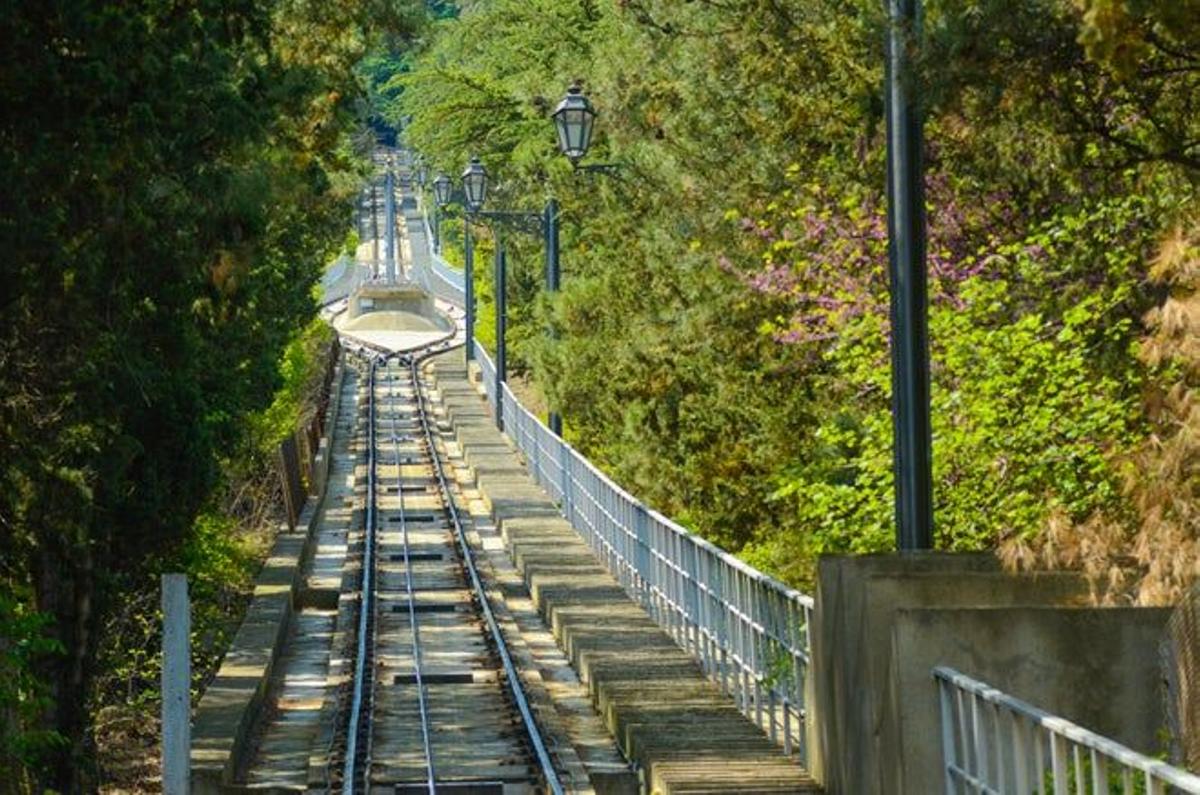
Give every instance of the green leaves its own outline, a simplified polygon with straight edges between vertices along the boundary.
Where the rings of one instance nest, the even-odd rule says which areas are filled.
[[[358,168],[343,143],[352,124],[357,82],[352,70],[386,19],[400,39],[423,6],[406,0],[279,1],[114,4],[86,1],[13,6],[0,16],[0,34],[9,43],[0,54],[0,100],[8,111],[0,122],[0,175],[7,199],[0,220],[0,276],[7,286],[0,315],[0,592],[15,591],[55,618],[49,631],[67,651],[36,666],[57,706],[42,714],[70,745],[50,748],[45,786],[67,791],[90,788],[79,772],[95,768],[83,758],[97,628],[123,595],[109,591],[192,538],[194,518],[218,482],[220,458],[243,453],[252,414],[266,407],[285,376],[278,367],[284,349],[316,313],[312,290],[327,259],[342,243]]]
[[[884,5],[872,0],[708,3],[639,0],[612,5],[501,1],[472,5],[458,20],[441,25],[406,77],[397,115],[411,115],[407,140],[449,174],[457,174],[469,153],[480,152],[501,185],[495,205],[535,210],[549,193],[562,202],[564,287],[554,299],[536,298],[542,255],[536,241],[511,240],[513,361],[565,415],[569,438],[632,491],[773,572],[803,583],[821,551],[887,549],[892,542],[890,385],[882,89]],[[1140,317],[1154,300],[1143,280],[1163,220],[1195,193],[1195,29],[1168,1],[927,0],[921,86],[927,105],[929,250],[939,542],[949,548],[993,547],[1007,536],[1042,533],[1052,509],[1078,519],[1092,511],[1124,516],[1128,508],[1115,484],[1113,458],[1145,432],[1140,396],[1147,375],[1131,355]],[[548,111],[572,77],[582,77],[598,110],[594,158],[624,163],[621,180],[575,176],[556,151]],[[1139,40],[1146,56],[1128,73],[1087,37]],[[482,296],[490,295],[486,266],[476,272]]]

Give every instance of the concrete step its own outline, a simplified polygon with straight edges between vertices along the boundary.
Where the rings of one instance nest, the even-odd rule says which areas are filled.
[[[655,793],[819,793],[811,777],[738,710],[690,656],[667,635],[600,564],[584,540],[562,517],[558,508],[531,478],[509,440],[498,432],[480,393],[468,379],[460,351],[437,357],[429,368],[473,482],[494,519],[538,610],[547,621],[560,647],[566,652],[621,750],[641,767],[645,783]]]

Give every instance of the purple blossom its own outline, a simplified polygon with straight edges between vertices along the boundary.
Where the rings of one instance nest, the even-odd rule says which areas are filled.
[[[786,328],[778,329],[773,338],[785,345],[813,344],[819,347],[836,338],[845,323],[872,313],[886,322],[889,304],[886,212],[880,195],[865,194],[850,211],[840,196],[798,188],[793,198],[793,209],[759,220],[746,215],[738,220],[747,256],[741,260],[761,263],[756,269],[737,268],[727,256],[717,260],[722,270],[736,274],[751,292],[783,300],[794,308]],[[1010,225],[1014,218],[1009,197],[1002,192],[989,194],[983,202],[965,203],[955,192],[948,175],[935,173],[927,176],[928,260],[931,301],[958,308],[965,306],[959,290],[963,281],[988,273],[1001,236],[990,230]],[[784,251],[763,246],[781,238],[795,244]],[[1029,256],[1046,256],[1041,247],[1030,246]]]

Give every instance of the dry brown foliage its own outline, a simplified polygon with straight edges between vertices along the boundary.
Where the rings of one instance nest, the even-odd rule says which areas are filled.
[[[1061,514],[1052,516],[1043,534],[1033,542],[1014,540],[1001,547],[1000,556],[1011,569],[1066,568],[1084,571],[1092,585],[1093,598],[1099,603],[1129,603],[1141,605],[1168,605],[1177,603],[1200,575],[1200,399],[1197,388],[1200,383],[1200,216],[1199,212],[1166,236],[1148,273],[1151,281],[1165,290],[1165,300],[1143,317],[1146,330],[1138,355],[1161,376],[1148,387],[1144,402],[1153,432],[1123,461],[1124,491],[1134,512],[1132,519],[1097,514],[1078,524]]]

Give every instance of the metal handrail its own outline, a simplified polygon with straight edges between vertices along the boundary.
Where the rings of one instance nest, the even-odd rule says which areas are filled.
[[[640,502],[553,432],[522,405],[506,383],[501,386],[503,428],[523,453],[532,475],[559,505],[567,519],[626,590],[733,697],[741,710],[791,753],[795,750],[803,763],[808,760],[804,742],[804,687],[810,658],[809,629],[814,599],[773,579]],[[495,364],[486,349],[475,347],[488,402],[495,412]]]
[[[359,768],[358,739],[365,726],[369,726],[369,708],[364,712],[362,700],[370,698],[373,691],[367,676],[373,673],[368,657],[372,638],[369,630],[374,614],[375,587],[373,581],[375,570],[375,543],[376,517],[375,506],[377,481],[376,468],[376,376],[379,360],[373,357],[369,362],[368,379],[368,426],[367,497],[362,570],[361,597],[358,610],[350,713],[348,718],[342,782],[342,795],[353,795],[357,787],[357,772]]]
[[[434,251],[431,244],[429,250],[431,266],[430,272],[452,288],[459,295],[457,302],[461,304],[465,301],[465,277],[463,272],[453,267],[438,253]],[[433,241],[432,227],[427,214],[422,205],[422,219],[428,241]]]
[[[1109,795],[1115,785],[1121,793],[1135,793],[1138,781],[1147,795],[1166,794],[1168,786],[1180,793],[1200,793],[1200,776],[1140,753],[1056,715],[1047,712],[951,668],[938,665],[932,674],[939,687],[945,791],[958,794],[964,786],[971,792],[983,793],[1038,792],[1065,795],[1071,790],[1092,795]],[[1116,763],[1116,781],[1110,776],[1109,763]]]

